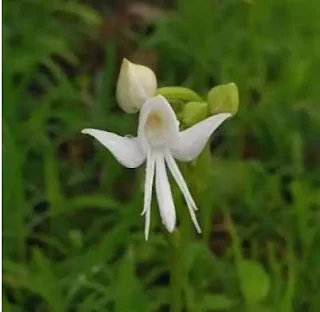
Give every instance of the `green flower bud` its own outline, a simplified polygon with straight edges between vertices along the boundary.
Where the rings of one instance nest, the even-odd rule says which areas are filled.
[[[190,89],[182,87],[177,87],[173,86],[175,87],[168,87],[158,88],[156,93],[163,96],[168,100],[181,100],[185,102],[196,101],[203,101],[203,100],[197,93]]]
[[[195,124],[204,119],[208,116],[208,104],[205,102],[188,102],[184,107],[182,112],[181,114],[181,118],[183,125],[189,127]]]
[[[213,88],[209,91],[207,96],[209,107],[209,111],[211,115],[222,113],[228,113],[235,114],[238,110],[239,100],[239,96],[238,89],[235,83],[227,83],[229,84],[220,85]]]

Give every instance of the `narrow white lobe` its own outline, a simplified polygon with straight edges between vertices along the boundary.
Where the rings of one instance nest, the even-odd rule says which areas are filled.
[[[191,206],[194,210],[195,210],[199,209],[197,208],[195,203],[190,192],[186,183],[177,165],[170,152],[167,152],[165,158],[166,161],[171,173],[179,187],[183,194],[187,204]]]
[[[165,158],[169,168],[174,178],[182,192],[184,196],[190,215],[196,229],[198,233],[201,233],[201,229],[197,220],[194,210],[198,210],[197,209],[196,205],[192,197],[184,179],[175,161],[170,153],[171,152],[167,152]]]
[[[152,192],[154,176],[155,165],[155,161],[154,157],[150,151],[149,151],[147,155],[146,168],[145,182],[144,189],[144,207],[141,215],[146,214],[145,219],[145,239],[148,240],[149,233],[150,227],[150,216],[151,208]]]
[[[159,155],[156,160],[156,191],[159,208],[163,224],[164,224],[169,232],[171,232],[174,230],[176,221],[176,216],[174,204],[171,190],[167,174],[163,155]]]

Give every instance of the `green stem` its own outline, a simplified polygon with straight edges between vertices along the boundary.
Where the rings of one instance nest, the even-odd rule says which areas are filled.
[[[183,258],[181,252],[181,236],[177,229],[172,235],[172,250],[170,262],[171,262],[170,269],[170,296],[171,312],[180,312],[182,309],[182,288],[183,268],[182,264]]]
[[[186,208],[184,202],[180,199],[176,199],[176,206],[178,209],[176,210],[180,212],[180,219],[181,223],[178,230],[171,234],[171,246],[172,248],[170,268],[170,296],[171,312],[181,312],[183,309],[183,290],[185,283],[187,279],[186,275],[187,275],[185,263],[186,255],[186,251],[187,245],[190,240],[190,231],[192,224]]]
[[[179,190],[178,189],[174,199],[180,221],[179,229],[170,235],[171,250],[171,254],[169,259],[170,263],[170,312],[180,312],[184,309],[183,296],[183,291],[189,282],[187,276],[186,260],[188,251],[188,245],[192,239],[194,229],[188,210]],[[189,165],[185,167],[181,166],[183,170],[183,174],[191,187],[194,194],[202,195],[205,190],[198,186],[196,182],[194,185],[191,181],[196,181],[196,179],[201,178],[201,181],[207,181],[208,170],[211,166],[211,158],[209,146],[208,146],[203,154],[198,158],[197,163],[193,165]],[[196,171],[197,176],[193,175]]]

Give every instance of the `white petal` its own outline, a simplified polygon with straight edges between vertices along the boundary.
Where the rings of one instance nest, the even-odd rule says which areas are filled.
[[[170,233],[174,230],[176,221],[176,217],[172,194],[168,178],[165,166],[164,157],[161,155],[156,158],[156,191],[159,208],[162,221],[165,226]]]
[[[167,154],[166,152],[165,158],[166,162],[171,173],[183,194],[187,204],[193,208],[194,210],[198,210],[195,203],[190,192],[186,183],[175,161],[169,151]]]
[[[171,146],[171,150],[173,157],[179,160],[184,161],[190,161],[196,158],[201,152],[205,146],[211,135],[231,114],[227,113],[222,113],[208,118],[185,130],[181,132],[178,140]]]
[[[198,210],[197,209],[196,205],[191,195],[184,179],[175,161],[171,155],[170,153],[167,153],[165,158],[169,168],[174,178],[181,190],[183,194],[187,204],[191,217],[192,220],[198,233],[201,233],[201,229],[197,220],[196,217],[194,210]]]
[[[111,152],[119,162],[124,166],[128,168],[135,168],[139,166],[145,161],[146,155],[141,148],[138,139],[136,138],[121,137],[121,136],[105,131],[94,129],[85,129],[80,132],[85,134],[89,134],[95,138]]]
[[[188,205],[187,205],[191,218],[198,233],[201,233],[202,232],[199,224],[196,217],[195,211]]]
[[[144,190],[144,206],[143,210],[142,215],[146,213],[145,226],[145,237],[147,241],[148,239],[149,232],[150,226],[150,212],[151,208],[152,192],[154,176],[155,165],[155,161],[154,156],[150,153],[152,152],[148,152],[146,166],[146,172]]]
[[[144,189],[144,208],[141,214],[141,215],[145,214],[147,210],[151,203],[152,191],[153,182],[154,178],[155,164],[155,158],[153,154],[149,151],[147,155],[146,167],[146,171]]]
[[[146,211],[145,218],[145,237],[146,241],[148,240],[150,227],[150,221],[151,213],[151,209],[149,209]]]
[[[147,151],[151,145],[147,136],[146,129],[147,121],[150,113],[154,113],[158,114],[160,118],[163,123],[163,130],[165,131],[160,131],[159,136],[161,136],[164,141],[170,145],[172,142],[177,140],[179,136],[179,123],[173,110],[171,106],[163,96],[159,95],[158,96],[148,99],[141,108],[139,117],[138,136],[142,146]]]

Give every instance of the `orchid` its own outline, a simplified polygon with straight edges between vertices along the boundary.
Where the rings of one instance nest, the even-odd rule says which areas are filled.
[[[197,207],[190,192],[183,176],[180,171],[175,159],[186,162],[196,159],[203,149],[211,135],[231,114],[227,113],[221,113],[206,119],[183,131],[179,132],[179,123],[172,108],[166,99],[162,96],[158,95],[147,100],[142,106],[139,115],[139,121],[137,137],[123,137],[110,132],[94,129],[83,129],[82,133],[91,135],[109,150],[122,165],[128,168],[136,168],[146,162],[146,168],[144,188],[144,203],[142,215],[145,215],[145,239],[148,240],[150,225],[150,220],[152,193],[154,181],[155,180],[156,195],[163,224],[170,233],[174,231],[176,223],[176,213],[171,190],[167,173],[168,168],[179,187],[183,195],[192,220],[197,231],[201,234],[201,230],[195,214]]]

